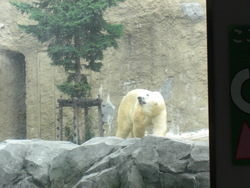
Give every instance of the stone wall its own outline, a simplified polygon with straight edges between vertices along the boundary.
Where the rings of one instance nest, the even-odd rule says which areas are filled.
[[[131,89],[140,88],[161,91],[166,101],[167,106],[169,131],[177,133],[207,128],[208,124],[207,79],[206,38],[205,0],[195,0],[194,4],[186,0],[127,0],[116,7],[110,8],[105,17],[112,22],[124,24],[125,29],[123,37],[119,41],[119,50],[109,49],[105,52],[104,66],[101,73],[85,72],[89,77],[92,87],[92,97],[96,98],[101,89],[104,100],[104,107],[105,135],[114,135],[116,128],[116,115],[119,104],[123,96]],[[0,51],[12,51],[18,54],[23,54],[25,61],[25,73],[26,101],[26,126],[27,138],[33,138],[56,139],[57,116],[58,112],[56,100],[61,97],[66,98],[57,89],[55,85],[61,83],[64,79],[63,70],[50,66],[50,61],[45,52],[45,47],[40,44],[31,36],[24,33],[18,29],[16,23],[22,24],[30,22],[10,5],[8,0],[0,0],[0,7],[1,15],[0,20]],[[6,121],[0,127],[7,132],[13,132],[6,127],[12,127],[13,123]],[[65,112],[65,124],[70,124],[71,118],[70,110],[68,108]],[[11,58],[2,54],[0,63],[9,63]],[[7,107],[9,102],[1,98],[3,109]],[[97,109],[93,108],[91,113],[93,118],[97,117]],[[9,138],[8,134],[2,134],[1,140]],[[97,127],[93,130],[98,137]],[[2,84],[1,91],[5,88]],[[0,116],[1,122],[4,117]]]
[[[25,93],[25,68],[24,55],[9,51],[0,51],[0,86],[1,90],[0,95],[0,107],[1,105],[0,112],[0,138],[26,138],[26,116]]]

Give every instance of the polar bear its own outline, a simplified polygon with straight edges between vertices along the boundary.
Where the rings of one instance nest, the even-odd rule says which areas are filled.
[[[122,100],[118,110],[118,116],[117,120],[118,124],[118,128],[116,134],[117,137],[126,138],[128,137],[129,133],[131,133],[132,137],[138,137],[140,138],[144,136],[146,127],[153,125],[153,134],[160,136],[166,136],[167,122],[167,118],[166,107],[165,102],[162,96],[159,92],[154,92],[143,89],[136,89],[129,92]]]

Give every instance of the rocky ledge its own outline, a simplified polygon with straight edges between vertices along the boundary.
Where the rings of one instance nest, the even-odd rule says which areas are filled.
[[[141,139],[137,138],[126,139],[122,139],[114,137],[97,137],[79,146],[69,142],[36,140],[6,140],[0,144],[0,187],[3,188],[67,188],[163,188],[169,187],[198,188],[200,187],[205,188],[210,186],[209,179],[209,147],[207,142],[201,142],[173,140],[167,138],[151,136],[147,136]]]

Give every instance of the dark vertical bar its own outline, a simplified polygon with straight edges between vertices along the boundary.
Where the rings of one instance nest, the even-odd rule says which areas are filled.
[[[61,104],[59,104],[59,119],[58,117],[59,125],[59,140],[62,141],[63,139],[63,108]]]
[[[98,106],[98,110],[99,122],[99,128],[100,136],[103,137],[104,133],[103,125],[102,116],[102,107],[101,106],[102,100],[99,94],[98,96],[99,102]]]

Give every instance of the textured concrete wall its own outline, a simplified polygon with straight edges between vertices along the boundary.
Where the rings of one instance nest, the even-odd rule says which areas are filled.
[[[123,96],[129,91],[136,88],[142,88],[161,91],[164,96],[167,105],[169,130],[177,133],[207,128],[208,124],[207,79],[206,38],[205,0],[196,0],[192,4],[184,0],[127,0],[117,7],[111,8],[105,17],[113,23],[122,23],[125,27],[124,35],[119,41],[119,50],[109,49],[105,52],[104,66],[101,73],[85,72],[89,77],[92,87],[92,97],[96,98],[101,87],[104,103],[109,95],[111,100],[107,100],[107,104],[111,103],[112,110],[107,110],[104,118],[108,121],[105,125],[106,135],[114,135],[116,128],[116,115],[119,104]],[[40,44],[31,36],[24,33],[17,28],[16,23],[23,24],[28,23],[27,18],[23,16],[10,5],[8,0],[0,0],[0,7],[0,49],[18,52],[25,56],[26,70],[26,124],[27,138],[33,138],[56,139],[56,132],[58,110],[56,101],[61,95],[55,86],[64,80],[63,70],[50,66],[50,61],[45,52],[45,47]],[[64,110],[65,124],[70,124],[72,115],[69,109]],[[91,113],[93,118],[97,120],[97,108],[92,108]],[[93,127],[95,132],[98,137],[97,127]]]
[[[7,138],[26,138],[26,120],[25,91],[25,63],[23,55],[15,52],[10,51],[6,51],[0,50],[0,141]]]
[[[101,74],[92,73],[92,84],[96,86],[94,90],[95,96],[98,91],[98,87],[102,86],[104,99],[110,95],[110,100],[116,108],[116,113],[122,98],[129,90],[137,88],[142,88],[161,91],[166,101],[168,116],[168,124],[169,130],[176,133],[203,129],[208,127],[207,75],[206,32],[206,8],[204,0],[197,0],[193,3],[177,0],[148,0],[144,1],[136,0],[127,0],[118,7],[112,8],[107,15],[107,19],[111,20],[115,23],[123,23],[125,27],[125,32],[123,37],[120,41],[120,46],[118,50],[109,49],[106,53],[103,70]],[[112,124],[113,135],[116,128],[116,116]],[[106,130],[110,129],[107,125]]]

